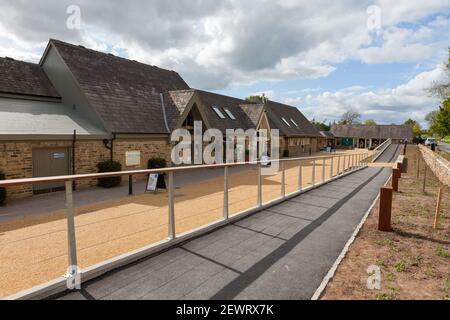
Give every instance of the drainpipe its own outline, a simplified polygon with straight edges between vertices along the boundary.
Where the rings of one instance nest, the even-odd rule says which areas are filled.
[[[113,135],[112,139],[108,140],[107,139],[103,140],[103,143],[106,149],[110,150],[110,160],[113,161],[113,144],[115,139],[116,141],[116,133],[111,134]]]
[[[72,174],[75,175],[76,173],[76,169],[75,162],[76,156],[75,154],[76,150],[77,132],[75,129],[73,133],[72,148]],[[73,190],[76,190],[76,182],[74,179],[72,183]]]
[[[110,160],[113,161],[113,156],[114,146],[114,142],[116,139],[116,133],[113,133],[113,137],[110,141]]]

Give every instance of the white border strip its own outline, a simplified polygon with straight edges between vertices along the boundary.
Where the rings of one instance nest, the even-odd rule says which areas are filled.
[[[326,288],[329,282],[334,276],[339,266],[347,254],[350,247],[352,245],[371,212],[379,200],[381,194],[378,194],[374,201],[363,217],[361,221],[344,247],[342,251],[331,268],[328,272],[324,278],[316,291],[310,300],[319,300]],[[383,186],[386,186],[392,178],[392,174],[391,174]]]

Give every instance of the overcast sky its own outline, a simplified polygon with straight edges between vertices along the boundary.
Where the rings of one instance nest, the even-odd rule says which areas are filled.
[[[426,89],[434,81],[446,81],[442,65],[447,59],[450,42],[450,0],[380,0],[376,1],[354,0],[334,1],[266,0],[156,0],[152,1],[60,0],[21,1],[17,0],[0,0],[0,55],[37,63],[50,37],[178,71],[191,86],[243,98],[251,94],[265,92],[271,99],[297,106],[310,119],[331,121],[350,108],[360,111],[365,119],[371,118],[381,123],[400,123],[410,117],[424,123],[424,115],[437,107],[438,101],[428,96]],[[71,4],[80,7],[81,21],[80,28],[67,28],[67,21],[73,22],[74,11],[67,12]]]

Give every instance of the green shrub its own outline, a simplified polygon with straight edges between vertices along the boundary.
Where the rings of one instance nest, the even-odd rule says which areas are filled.
[[[167,165],[166,160],[162,158],[150,158],[148,161],[148,169],[152,169],[165,168]]]
[[[122,166],[121,166],[120,162],[114,161],[108,160],[110,161],[106,161],[98,163],[97,168],[98,166],[98,172],[100,173],[111,172],[117,172],[122,170]],[[118,176],[117,177],[113,177],[101,178],[98,179],[98,185],[99,187],[108,188],[112,188],[117,186],[120,185],[121,181],[122,181],[122,177]]]
[[[6,189],[0,187],[0,206],[4,204],[6,200]],[[0,172],[0,180],[5,180],[5,174],[4,174]]]

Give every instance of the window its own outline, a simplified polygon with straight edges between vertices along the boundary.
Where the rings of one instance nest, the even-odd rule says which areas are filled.
[[[289,127],[291,127],[291,126],[287,120],[283,117],[281,118],[285,124]]]
[[[236,120],[236,119],[235,117],[228,108],[224,108],[225,113],[231,118],[229,119]]]
[[[218,107],[214,106],[212,106],[212,108],[218,116],[221,119],[225,119],[225,116],[224,115]]]
[[[292,119],[290,119],[293,124],[297,127],[299,127],[297,123],[291,118]]]

